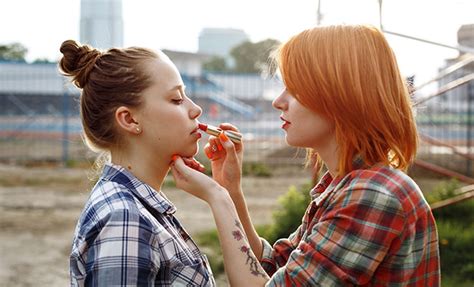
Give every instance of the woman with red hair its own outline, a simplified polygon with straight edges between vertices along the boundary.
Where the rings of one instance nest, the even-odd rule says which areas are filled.
[[[287,143],[292,146],[308,148],[308,162],[316,167],[324,164],[327,170],[318,183],[310,192],[312,199],[298,229],[287,238],[280,239],[272,246],[259,237],[251,222],[241,187],[242,144],[234,144],[223,134],[218,138],[211,138],[205,149],[212,162],[214,180],[186,166],[180,158],[176,158],[172,170],[178,186],[206,201],[214,214],[222,246],[227,274],[232,286],[440,286],[440,272],[438,238],[435,221],[429,206],[415,182],[404,172],[416,155],[417,143],[417,131],[409,95],[392,50],[381,32],[376,28],[360,25],[350,26],[342,25],[315,28],[303,31],[282,45],[278,51],[278,64],[286,89],[273,101],[273,106],[280,111]],[[238,130],[230,125],[221,125],[222,129]],[[224,150],[212,149],[216,144],[223,144]]]

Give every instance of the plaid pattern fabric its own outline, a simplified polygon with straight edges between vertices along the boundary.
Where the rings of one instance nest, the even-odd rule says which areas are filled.
[[[210,286],[216,286],[207,258],[201,252],[174,216],[176,208],[162,193],[154,190],[149,186],[143,183],[126,170],[119,166],[106,164],[102,175],[93,189],[77,224],[70,259],[71,286]],[[141,202],[149,204],[153,215]]]
[[[440,267],[437,230],[433,215],[419,188],[410,177],[398,170],[389,167],[375,166],[371,168],[356,170],[343,177],[338,177],[333,180],[329,173],[325,174],[320,181],[311,191],[312,201],[305,214],[301,226],[287,239],[281,239],[271,246],[263,238],[264,247],[262,265],[271,277],[268,286],[440,286]]]

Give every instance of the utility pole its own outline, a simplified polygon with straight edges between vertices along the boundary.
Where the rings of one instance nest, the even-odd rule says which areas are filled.
[[[321,1],[323,0],[318,0],[317,15],[316,14],[317,18],[317,22],[316,20],[317,26],[321,25],[322,16],[321,11]]]
[[[379,6],[379,26],[380,30],[383,30],[382,17],[382,4],[383,0],[378,0]]]

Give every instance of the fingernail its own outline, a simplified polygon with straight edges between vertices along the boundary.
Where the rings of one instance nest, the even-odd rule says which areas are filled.
[[[220,140],[225,141],[223,142],[228,141],[228,137],[226,136],[224,132],[221,132],[219,135]]]
[[[172,161],[174,162],[178,157],[178,155],[174,154],[172,157]]]
[[[213,154],[211,151],[207,151],[205,152],[207,157],[210,159],[212,158]]]
[[[218,144],[217,147],[218,147],[218,151],[222,151],[224,149],[222,145],[220,144]]]

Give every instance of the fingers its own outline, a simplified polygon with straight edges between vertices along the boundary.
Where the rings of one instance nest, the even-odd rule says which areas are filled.
[[[227,152],[222,143],[224,141],[218,137],[210,136],[207,143],[204,148],[204,151],[207,157],[212,161],[217,160],[223,157],[226,157]],[[224,131],[242,136],[239,131],[237,127],[229,123],[223,123],[218,126],[223,131]],[[232,144],[227,147],[232,149],[230,151],[234,153],[242,151],[243,147],[242,143],[235,143],[237,144]],[[223,132],[220,133],[223,134]]]
[[[234,135],[240,136],[241,139],[242,137],[242,135],[237,127],[229,123],[223,123],[219,125],[219,128],[229,133],[236,134]],[[242,141],[239,143],[235,143],[234,141],[236,151],[238,152],[242,151],[243,147]]]
[[[184,161],[186,165],[198,171],[203,172],[205,171],[205,167],[198,161],[194,158],[183,158]]]
[[[198,161],[194,158],[187,158],[181,157],[177,155],[174,155],[172,158],[175,164],[179,161],[180,162],[182,161],[184,164],[185,165],[193,169],[198,171],[203,172],[205,171],[205,167]]]
[[[239,129],[235,126],[229,123],[223,123],[219,125],[219,129],[220,128],[223,130],[230,130],[235,132],[240,133]]]
[[[234,143],[222,132],[219,136],[219,140],[224,148],[227,154],[227,158],[232,161],[238,162],[238,158]]]
[[[173,177],[175,182],[178,182],[179,180],[179,179],[183,178],[177,168],[174,162],[171,166],[171,173]]]
[[[219,140],[215,137],[210,137],[208,143],[204,146],[204,151],[207,157],[211,160],[213,160],[221,158],[224,148]]]

